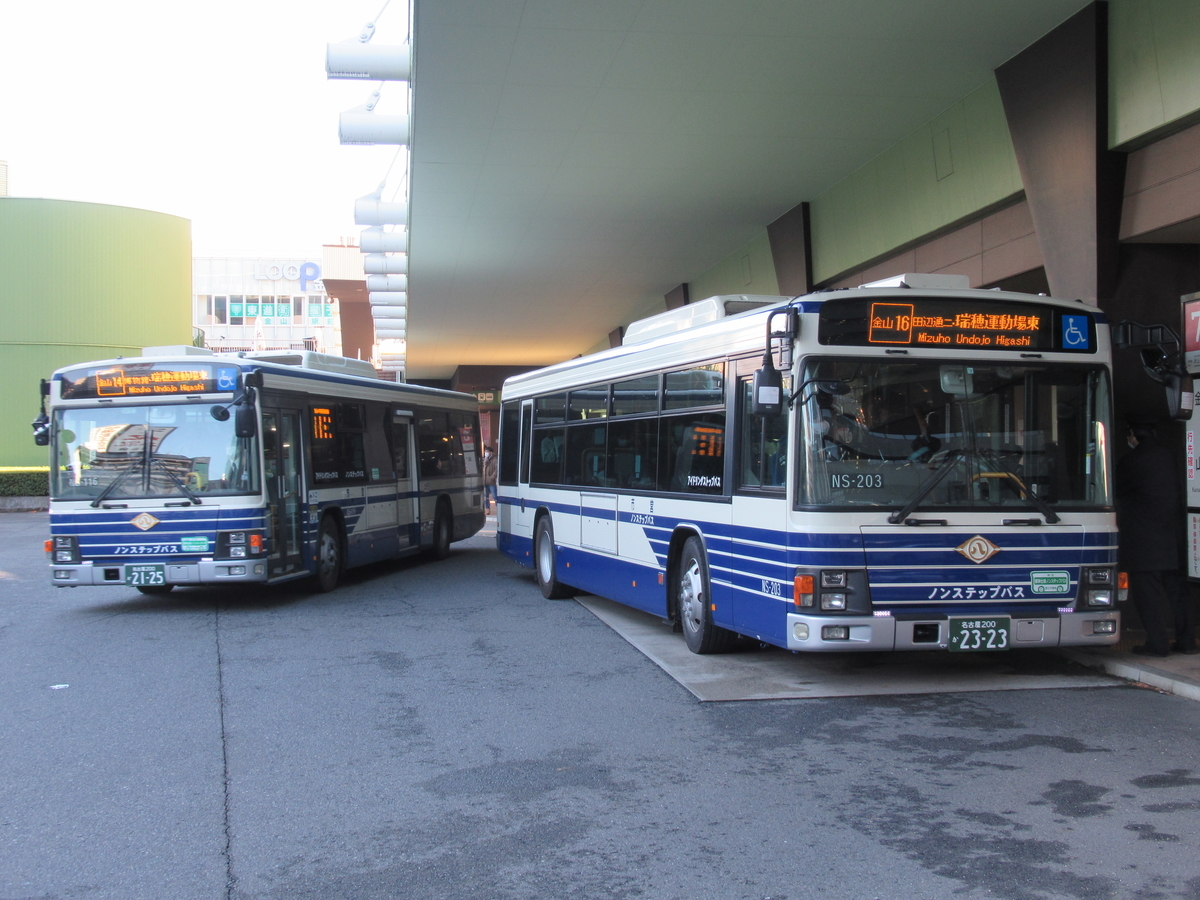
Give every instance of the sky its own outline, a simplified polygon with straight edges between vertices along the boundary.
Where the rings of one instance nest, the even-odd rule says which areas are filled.
[[[60,0],[54,3],[7,3],[0,32],[0,160],[7,160],[9,195],[95,202],[154,210],[191,219],[194,256],[248,255],[313,257],[323,245],[361,232],[353,222],[353,200],[374,191],[392,167],[385,200],[402,184],[404,157],[395,146],[340,146],[337,135],[338,114],[366,102],[376,83],[325,78],[325,44],[357,36],[385,5],[385,0],[211,0],[167,3],[138,0]],[[373,44],[400,44],[408,35],[407,0],[391,0],[378,20]],[[386,83],[376,113],[401,114],[408,104],[405,83]]]

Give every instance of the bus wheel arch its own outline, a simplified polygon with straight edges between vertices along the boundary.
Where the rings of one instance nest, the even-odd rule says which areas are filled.
[[[346,553],[345,524],[340,510],[335,507],[328,510],[322,515],[318,531],[314,580],[319,592],[329,592],[335,588],[345,567]]]
[[[671,567],[670,592],[674,604],[676,624],[683,633],[689,650],[698,654],[726,653],[731,648],[736,636],[733,632],[714,623],[712,614],[711,579],[706,544],[701,535],[689,529],[678,532],[681,537],[676,551],[676,537],[672,539],[672,557],[675,564]]]
[[[546,599],[567,599],[575,596],[576,590],[558,579],[557,562],[552,518],[548,509],[542,508],[535,513],[533,548],[533,560],[536,578],[539,588]]]

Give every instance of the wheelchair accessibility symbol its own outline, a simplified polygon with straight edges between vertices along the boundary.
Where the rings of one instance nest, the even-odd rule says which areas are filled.
[[[222,392],[236,390],[238,370],[235,368],[222,368],[217,370],[217,390]]]
[[[1062,345],[1064,349],[1088,350],[1090,346],[1087,316],[1063,314],[1061,322],[1062,332]]]

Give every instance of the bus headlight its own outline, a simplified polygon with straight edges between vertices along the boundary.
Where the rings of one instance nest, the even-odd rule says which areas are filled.
[[[264,551],[265,543],[263,531],[259,530],[217,531],[214,559],[241,559],[261,555]]]
[[[1092,622],[1092,634],[1116,634],[1116,621],[1111,620],[1095,621]]]
[[[1113,604],[1113,594],[1111,589],[1089,589],[1087,592],[1087,605],[1095,607],[1111,607]]]
[[[849,626],[841,625],[822,626],[821,636],[823,640],[832,641],[844,641],[849,640]]]
[[[52,561],[56,563],[77,563],[81,560],[77,536],[55,536],[46,542],[48,551],[52,553]]]
[[[836,593],[822,593],[820,606],[822,610],[845,610],[847,607],[847,594],[840,592]]]

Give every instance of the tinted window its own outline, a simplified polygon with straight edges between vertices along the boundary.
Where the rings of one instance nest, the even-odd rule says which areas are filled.
[[[664,377],[664,409],[670,410],[706,406],[720,405],[724,403],[724,363],[716,363],[708,365],[695,367],[676,372],[666,373]]]
[[[594,486],[607,486],[606,472],[606,426],[602,424],[573,426],[567,430],[567,443],[564,461],[564,483],[568,484]]]
[[[558,394],[550,396],[537,398],[534,403],[536,415],[536,424],[561,421],[565,418],[566,394]]]
[[[522,407],[521,422],[521,445],[523,449],[521,457],[521,470],[520,477],[521,483],[528,483],[530,479],[530,464],[532,449],[531,433],[532,429],[532,405],[526,405]]]
[[[570,392],[569,409],[569,416],[572,420],[605,418],[607,414],[608,398],[608,390],[607,385],[597,385]]]
[[[615,383],[612,389],[612,416],[620,416],[655,412],[658,408],[658,386],[659,376],[655,374]]]
[[[417,426],[420,461],[420,477],[425,478],[461,476],[465,473],[462,445],[457,434],[457,430],[452,426],[450,414],[444,412],[430,413],[420,413]]]
[[[738,481],[740,487],[755,489],[784,489],[786,482],[786,466],[789,420],[787,406],[779,417],[757,417],[750,413],[752,394],[752,378],[745,378],[740,381],[740,410],[741,420]],[[785,392],[790,386],[790,381],[785,384]]]
[[[607,474],[610,484],[615,487],[643,490],[654,490],[657,485],[656,479],[659,421],[656,417],[624,421],[611,421],[608,426],[608,453]]]
[[[513,485],[517,484],[520,441],[520,406],[518,401],[510,401],[502,404],[499,441],[498,484]]]
[[[660,420],[660,462],[662,470],[659,487],[665,491],[720,495],[723,491],[725,443],[725,413],[703,413],[665,417]]]
[[[366,477],[364,419],[363,407],[358,404],[334,404],[310,407],[310,443],[314,483],[319,485],[348,481],[363,481]]]
[[[565,450],[565,427],[537,429],[533,434],[530,478],[530,482],[554,484],[561,482],[562,462]]]

